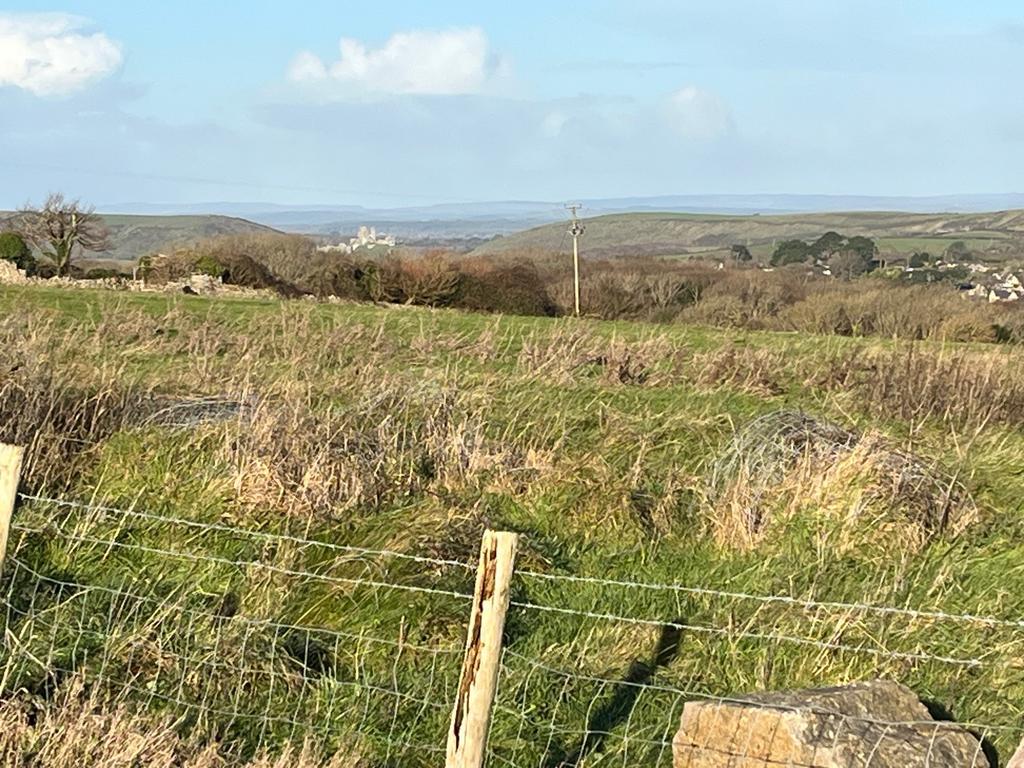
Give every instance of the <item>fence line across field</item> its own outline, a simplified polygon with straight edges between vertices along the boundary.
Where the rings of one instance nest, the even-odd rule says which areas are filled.
[[[517,608],[641,626],[678,629],[714,636],[776,642],[908,661],[925,661],[965,667],[979,667],[991,663],[979,658],[964,658],[921,652],[894,651],[881,648],[768,632],[761,632],[735,628],[725,628],[670,620],[634,617],[512,600],[511,605]],[[206,562],[237,567],[253,567],[284,575],[302,577],[325,582],[438,595],[467,600],[473,599],[471,595],[450,590],[361,578],[334,576],[286,568],[255,560],[234,560],[207,554],[198,554],[107,539],[99,539],[74,532],[61,532],[68,540],[105,547],[137,551],[195,562]],[[290,536],[260,533],[218,524],[199,523],[173,517],[169,522],[191,525],[202,529],[273,538],[304,544],[317,545],[316,541]],[[27,495],[20,498],[47,503],[54,503],[79,509],[95,510],[105,514],[116,513],[158,521],[160,516],[115,508],[84,505]],[[463,564],[457,561],[423,558],[391,551],[349,547],[342,545],[328,545],[329,549],[404,558],[438,565]],[[11,530],[22,530],[15,523]]]
[[[84,674],[103,689],[151,702],[156,701],[195,713],[199,717],[218,717],[229,723],[247,721],[260,728],[279,726],[311,736],[323,728],[323,718],[345,721],[363,711],[359,728],[365,727],[371,708],[391,700],[393,713],[387,737],[378,733],[375,738],[387,740],[389,752],[423,748],[423,752],[444,753],[443,748],[400,737],[408,732],[407,715],[399,726],[399,706],[414,708],[413,719],[419,719],[428,711],[442,717],[449,707],[444,703],[452,676],[438,666],[441,661],[452,672],[461,652],[454,648],[431,648],[367,633],[348,633],[325,628],[250,619],[237,614],[230,617],[234,636],[226,640],[219,631],[203,644],[194,633],[200,622],[218,622],[217,612],[191,609],[180,603],[182,595],[173,593],[163,598],[142,592],[49,577],[37,571],[15,554],[8,561],[11,588],[30,577],[31,595],[2,595],[0,609],[9,617],[15,613],[23,620],[14,626],[8,617],[5,631],[8,656],[19,653],[46,674],[72,678]],[[302,671],[280,669],[278,662],[287,660],[277,643],[293,631],[305,634],[305,652],[309,653],[310,639],[326,635],[333,638],[332,656],[340,658],[339,643],[357,660],[354,679],[344,679],[333,673],[329,679],[330,701],[324,703],[314,695],[319,683],[310,680]],[[170,618],[178,623],[176,633],[185,647],[162,647],[159,651],[160,665],[153,677],[130,671],[137,653],[134,642],[124,671],[118,673],[108,641],[123,623],[153,626]],[[425,691],[399,689],[397,679],[387,682],[403,655],[429,656],[429,663],[418,663]],[[358,662],[369,645],[388,645],[391,671],[369,676]],[[298,691],[293,691],[294,706],[282,712],[271,702],[276,679],[280,688],[302,684]],[[75,633],[74,664],[63,663],[57,644],[58,629]],[[264,679],[269,685],[266,697],[243,695],[243,681]],[[110,595],[104,617],[89,613],[91,593]],[[53,587],[68,589],[68,597],[58,600],[63,616],[48,616]],[[224,702],[220,683],[211,682],[217,676],[236,679],[235,694]],[[25,635],[46,641],[44,648],[29,652],[23,641]],[[336,694],[342,689],[355,699],[355,710],[340,706],[347,699]],[[264,665],[253,666],[249,647],[263,655]],[[270,642],[255,642],[263,631],[268,631]],[[102,651],[91,651],[93,640]],[[143,603],[154,610],[139,609]]]
[[[294,630],[362,642],[386,645],[411,651],[445,655],[456,655],[462,652],[460,648],[436,648],[418,645],[414,643],[369,635],[364,632],[356,633],[319,626],[278,622],[267,619],[255,619],[237,614],[231,617],[232,621],[241,622],[254,627],[283,631]],[[168,604],[168,599],[95,584],[83,584],[54,578],[40,573],[16,557],[11,557],[8,561],[15,569],[26,572],[39,583],[46,583],[59,587],[65,587],[83,592],[91,591],[103,593],[115,598],[126,598],[159,606]],[[210,613],[175,605],[175,611],[180,614],[202,616],[210,616]],[[29,614],[8,604],[8,609],[27,616]]]
[[[824,650],[833,650],[910,661],[928,661],[957,666],[970,667],[986,666],[987,662],[977,658],[960,658],[926,653],[894,651],[866,646],[859,646],[768,632],[753,632],[741,629],[714,627],[670,620],[630,617],[613,614],[517,601],[513,601],[511,605],[523,609],[648,627],[677,629],[718,636],[778,642],[818,648]]]
[[[618,587],[642,590],[674,592],[697,596],[721,597],[767,604],[779,604],[804,608],[811,610],[826,609],[854,612],[876,613],[925,620],[959,622],[992,626],[1024,629],[1024,620],[1008,619],[970,614],[958,614],[940,611],[912,609],[901,607],[867,603],[832,601],[821,601],[776,594],[765,595],[676,584],[664,584],[559,574],[517,571],[517,575],[527,578],[556,582]]]
[[[793,712],[810,712],[884,727],[907,726],[935,726],[941,729],[963,728],[1019,734],[1024,734],[1024,724],[1013,726],[967,722],[935,720],[916,720],[896,721],[857,715],[851,715],[819,706],[799,706],[770,702],[756,702],[741,696],[721,696],[698,690],[656,683],[636,682],[624,679],[607,678],[555,667],[506,648],[504,652],[507,657],[520,661],[531,667],[563,678],[580,680],[610,687],[628,687],[672,694],[690,700],[721,704],[742,705],[756,704],[760,708],[776,711]]]
[[[982,734],[1024,734],[1024,726],[934,721],[895,721],[850,715],[820,707],[791,706],[675,686],[655,677],[656,664],[646,680],[616,679],[558,667],[503,645],[504,611],[540,612],[598,622],[677,630],[725,638],[789,644],[880,658],[974,669],[1002,664],[1002,658],[966,658],[756,630],[625,615],[511,596],[511,581],[594,587],[724,599],[817,612],[835,611],[1012,630],[1024,629],[1024,620],[866,603],[816,600],[781,594],[763,595],[680,584],[664,584],[514,569],[516,535],[485,532],[478,563],[347,544],[16,491],[20,455],[13,472],[0,461],[0,567],[10,588],[0,595],[7,658],[0,687],[5,688],[12,664],[33,664],[48,674],[74,677],[99,658],[97,681],[112,688],[209,716],[255,721],[262,737],[278,725],[295,732],[315,733],[317,717],[339,717],[342,731],[368,732],[391,755],[401,749],[446,754],[446,768],[480,768],[486,759],[508,766],[549,765],[552,755],[564,753],[563,740],[576,745],[579,766],[595,747],[611,740],[622,750],[622,765],[639,749],[657,765],[671,756],[680,707],[687,702],[745,706],[774,711],[808,712],[882,728],[874,751],[895,727],[933,728],[933,741],[946,729],[972,729]],[[68,575],[46,575],[28,561],[17,547],[34,536],[76,542],[101,551],[133,551],[160,558],[215,565],[372,590],[373,595],[391,590],[471,602],[464,647],[413,644],[404,638],[404,619],[396,637],[300,622],[292,623],[234,612],[225,618],[191,604],[186,582],[175,583],[165,596],[147,572],[124,577],[120,585],[80,583]],[[235,558],[121,539],[125,526],[97,536],[87,527],[104,518],[142,521],[340,554],[328,567],[395,561],[477,575],[475,592],[395,581],[383,567],[380,577],[344,576],[276,565],[263,557]],[[115,646],[121,626],[169,621],[180,621],[180,636],[156,640],[159,665],[151,678],[136,657],[150,652],[128,634],[127,661],[116,655],[124,650]],[[624,689],[668,702],[655,721],[641,722],[639,699],[632,696],[624,721],[607,727],[594,716]],[[309,652],[319,638],[327,639],[335,661],[348,654],[355,658],[354,676],[308,677]],[[80,521],[70,514],[35,525],[10,520],[15,501],[93,515]],[[413,739],[419,729],[447,711],[452,711],[447,748]],[[528,696],[532,685],[543,685],[545,676],[559,678],[560,691],[547,715]],[[278,641],[295,634],[306,639],[299,673],[285,664],[296,661]],[[414,668],[414,691],[398,685],[413,654],[429,655],[431,662]],[[269,682],[253,703],[243,699],[242,681],[263,677]],[[358,723],[335,710],[353,695],[363,711]],[[498,678],[506,678],[521,702],[503,700]],[[493,718],[499,719],[501,746],[487,744]],[[105,596],[105,619],[90,612],[98,594]],[[563,722],[567,713],[583,712],[581,727]],[[237,690],[224,694],[224,676],[238,678]],[[59,644],[61,632],[76,636],[71,650]],[[571,690],[582,710],[562,703]],[[741,750],[721,752],[724,758],[747,758]],[[284,699],[274,699],[275,680],[285,689]],[[381,711],[374,697],[384,697],[393,703]],[[205,635],[194,632],[206,622],[213,628]],[[461,675],[453,665],[462,657]],[[539,748],[541,763],[530,756]],[[775,764],[759,756],[759,764]]]
[[[916,609],[871,603],[815,600],[780,594],[765,595],[705,587],[698,587],[675,583],[658,583],[601,578],[569,574],[536,572],[516,568],[516,577],[557,583],[590,585],[685,594],[706,597],[719,597],[768,604],[776,604],[813,610],[829,610],[870,613],[928,621],[945,621],[1024,630],[1024,620],[933,610]],[[128,516],[151,521],[199,529],[320,547],[329,550],[361,555],[386,557],[439,566],[475,570],[477,565],[465,561],[424,556],[384,549],[375,549],[262,531],[147,512],[132,508],[122,508],[24,493],[18,493],[18,500],[52,504],[67,508],[110,515]],[[618,617],[627,622],[628,617]],[[537,607],[526,604],[521,607]]]
[[[145,512],[135,509],[128,509],[22,493],[18,493],[18,498],[23,501],[45,503],[88,512],[95,512],[106,515],[118,515],[209,531],[237,534],[267,540],[288,542],[319,547],[329,550],[361,555],[373,555],[390,557],[419,563],[473,570],[477,569],[475,565],[461,561],[421,556],[389,550],[375,549],[342,544],[284,534],[259,531],[216,523],[205,522]]]

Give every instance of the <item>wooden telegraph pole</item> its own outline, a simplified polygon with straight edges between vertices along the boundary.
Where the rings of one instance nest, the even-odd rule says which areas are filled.
[[[517,534],[487,530],[483,536],[473,604],[469,625],[465,655],[447,742],[445,768],[482,768],[486,754],[487,739],[500,668],[503,629],[510,597],[510,586],[518,542]]]
[[[583,206],[578,203],[566,205],[567,210],[571,210],[572,220],[569,232],[572,236],[573,240],[574,293],[574,313],[577,318],[581,313],[581,283],[579,253],[579,238],[583,233],[585,229],[584,225],[577,219],[577,211]]]

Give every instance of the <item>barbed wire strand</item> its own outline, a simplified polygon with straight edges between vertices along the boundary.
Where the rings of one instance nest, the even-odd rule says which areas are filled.
[[[917,619],[960,621],[987,625],[1024,628],[1024,620],[1007,619],[971,614],[956,614],[942,611],[922,610],[866,603],[809,600],[786,595],[760,595],[749,593],[675,584],[661,584],[559,574],[551,574],[526,571],[516,571],[519,576],[556,582],[581,583],[593,585],[642,589],[656,591],[670,591],[702,596],[724,597],[766,603],[778,603],[812,609],[820,608],[899,615]]]
[[[920,652],[904,652],[864,646],[857,646],[831,641],[806,638],[768,632],[755,632],[739,629],[729,629],[669,620],[651,619],[621,616],[615,614],[590,611],[511,600],[510,605],[526,610],[533,610],[634,625],[685,630],[705,634],[728,637],[780,642],[843,652],[858,653],[908,661],[926,661],[966,667],[982,667],[990,663],[977,658],[959,658]]]
[[[194,562],[210,563],[241,568],[254,567],[283,575],[307,578],[331,583],[389,589],[457,598],[472,601],[473,595],[444,589],[358,578],[325,575],[306,571],[300,571],[253,560],[234,560],[210,554],[200,555],[138,544],[96,538],[74,533],[63,532],[67,538],[78,542],[111,548],[132,550],[150,554],[178,558]],[[11,524],[11,530],[23,531],[17,524]],[[25,532],[33,532],[31,528]]]
[[[767,595],[705,587],[696,587],[673,583],[660,583],[598,578],[568,574],[556,574],[517,569],[515,576],[524,578],[557,582],[683,593],[698,596],[720,597],[771,604],[780,604],[809,609],[824,609],[875,613],[921,620],[962,622],[991,626],[1024,629],[1024,619],[1010,619],[967,613],[953,613],[949,611],[917,609],[869,603],[817,600],[777,594]],[[362,555],[388,557],[424,564],[475,570],[477,564],[456,560],[415,555],[386,549],[375,549],[267,532],[144,512],[136,509],[126,509],[29,494],[18,493],[19,499],[114,515],[130,516],[152,521],[269,540],[282,541]]]
[[[354,633],[325,627],[279,622],[267,619],[257,619],[240,615],[231,616],[231,621],[245,623],[258,628],[271,628],[277,630],[290,630],[327,635],[333,637],[387,645],[411,651],[447,655],[462,655],[462,648],[436,648],[374,636],[368,636],[364,633]],[[130,598],[134,600],[159,605],[164,604],[166,600],[150,596],[96,584],[86,585],[60,579],[42,574],[15,556],[11,556],[7,562],[22,569],[40,583],[49,583],[55,586],[101,592],[115,597]],[[175,610],[180,613],[191,613],[213,617],[216,615],[181,606],[175,606]],[[6,608],[24,616],[28,615],[7,603]]]
[[[691,699],[727,705],[752,706],[771,710],[798,713],[808,712],[821,715],[837,717],[878,726],[933,726],[955,730],[965,729],[990,730],[1024,734],[1024,724],[1017,726],[1005,726],[993,724],[936,720],[918,720],[896,721],[844,713],[819,706],[800,706],[774,702],[766,702],[740,696],[720,696],[693,689],[675,687],[657,683],[642,683],[623,679],[617,680],[555,667],[507,648],[505,655],[554,675],[595,683],[639,688],[685,696]]]
[[[468,570],[476,570],[477,565],[460,561],[422,556],[382,549],[376,549],[340,544],[305,538],[285,534],[257,531],[216,523],[204,522],[177,517],[153,514],[133,509],[126,509],[52,498],[30,494],[18,493],[18,498],[24,501],[53,504],[59,506],[110,515],[129,516],[156,522],[269,540],[311,545],[325,549],[363,555],[385,556],[418,563],[460,568]]]

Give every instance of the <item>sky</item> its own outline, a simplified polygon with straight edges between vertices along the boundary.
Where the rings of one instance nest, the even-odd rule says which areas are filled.
[[[1024,103],[1019,90],[1024,66],[1024,5],[1011,0],[683,0],[463,2],[184,0],[162,3],[86,0],[59,4],[7,1],[0,13],[0,209],[18,206],[58,190],[97,204],[228,201],[385,206],[488,200],[548,200],[678,194],[797,194],[934,195],[1024,191]]]

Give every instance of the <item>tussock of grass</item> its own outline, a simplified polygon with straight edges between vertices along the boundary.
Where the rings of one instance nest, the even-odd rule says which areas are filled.
[[[833,543],[839,552],[865,545],[864,535],[874,538],[879,545],[898,543],[916,551],[934,536],[960,534],[977,519],[977,506],[959,479],[920,457],[895,449],[878,433],[860,435],[803,413],[780,411],[759,418],[740,431],[713,467],[709,479],[708,513],[714,538],[724,546],[745,550],[756,547],[777,525],[785,529],[788,519],[810,510],[829,537],[838,537]]]
[[[1019,357],[999,352],[956,349],[924,350],[911,344],[870,355],[848,353],[833,363],[834,370],[820,381],[823,386],[852,391],[864,410],[879,416],[917,423],[927,419],[939,420],[960,427],[977,428],[993,422],[1018,426],[1024,424],[1024,368]]]
[[[720,349],[696,353],[692,362],[696,381],[703,386],[731,386],[756,395],[771,396],[782,394],[786,388],[782,378],[785,361],[784,356],[775,350],[753,349],[731,345]]]
[[[275,757],[261,755],[250,760],[242,759],[222,750],[218,744],[182,736],[171,719],[137,712],[125,704],[88,690],[80,678],[69,681],[50,701],[34,700],[26,696],[0,702],[0,764],[33,768],[134,768],[141,765],[150,768],[357,768],[366,764],[354,749],[340,749],[332,759],[326,759],[309,743],[290,748]]]
[[[553,334],[532,335],[524,340],[517,361],[519,369],[534,376],[557,380],[564,383],[594,377],[606,384],[638,385],[663,383],[666,379],[666,369],[670,368],[674,357],[672,346],[668,338],[659,333],[639,340],[605,339],[583,329],[563,326]]]
[[[398,379],[363,380],[346,395],[354,399],[342,403],[322,402],[314,398],[267,399],[260,403],[240,431],[229,431],[220,458],[230,466],[239,500],[255,508],[286,504],[296,514],[340,515],[355,508],[377,507],[430,489],[437,492],[470,484],[501,483],[514,475],[518,483],[537,477],[545,465],[543,448],[530,436],[488,435],[482,406],[453,387],[429,382],[410,382]]]

